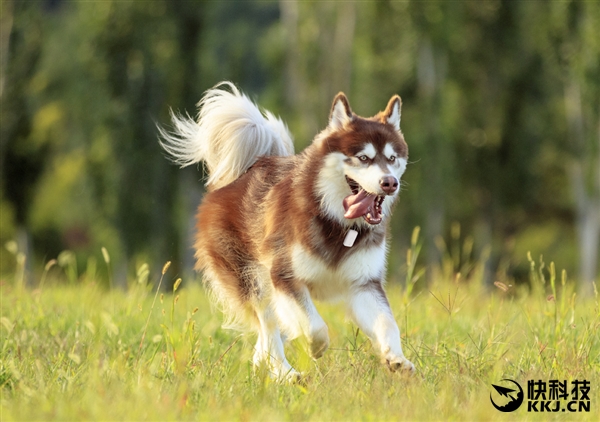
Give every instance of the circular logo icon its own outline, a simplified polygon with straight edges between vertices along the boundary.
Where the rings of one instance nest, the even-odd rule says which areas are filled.
[[[513,380],[508,379],[504,379],[501,381],[506,381],[514,384],[518,389],[518,391],[514,389],[492,384],[499,396],[505,397],[509,400],[505,405],[499,406],[493,401],[492,393],[490,393],[490,400],[493,406],[498,410],[502,412],[512,412],[519,408],[523,402],[524,396],[523,391],[521,387],[518,383]]]

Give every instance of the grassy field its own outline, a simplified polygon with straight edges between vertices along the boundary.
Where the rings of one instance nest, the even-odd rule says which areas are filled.
[[[470,280],[439,276],[440,282],[425,288],[421,280],[403,290],[398,282],[388,285],[389,298],[402,331],[404,351],[417,368],[417,375],[410,379],[388,371],[372,353],[370,342],[347,321],[340,305],[318,306],[330,328],[331,348],[317,363],[308,358],[303,341],[295,341],[286,349],[291,364],[305,373],[304,383],[289,386],[272,381],[264,371],[254,372],[250,362],[254,337],[220,329],[220,315],[212,310],[199,283],[187,282],[173,293],[155,295],[156,287],[147,284],[148,267],[142,267],[126,291],[103,288],[93,277],[77,276],[56,266],[40,278],[41,287],[24,288],[20,271],[2,280],[0,373],[1,421],[26,420],[398,420],[600,420],[600,314],[597,297],[586,301],[574,297],[570,282],[553,275],[552,265],[540,272],[539,265],[532,272],[532,289],[518,289],[499,283],[490,290],[482,286],[475,270]],[[515,380],[523,387],[527,399],[527,380],[588,380],[590,385],[590,412],[533,413],[527,410],[527,401],[513,413],[498,412],[490,403],[491,386],[506,378]],[[167,268],[164,283],[171,279]]]

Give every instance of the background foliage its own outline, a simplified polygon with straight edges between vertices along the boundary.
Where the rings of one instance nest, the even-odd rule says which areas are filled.
[[[142,263],[172,261],[180,274],[191,267],[190,237],[194,210],[202,195],[201,168],[180,170],[169,164],[158,147],[155,123],[168,124],[168,107],[192,113],[203,92],[221,80],[231,80],[265,107],[281,115],[295,135],[299,151],[325,126],[332,98],[341,89],[348,94],[355,113],[373,116],[395,92],[403,97],[402,127],[410,149],[411,164],[394,218],[391,275],[399,275],[413,226],[422,226],[425,240],[423,252],[430,280],[441,271],[448,255],[453,272],[468,271],[469,259],[485,260],[487,282],[527,279],[527,251],[548,256],[580,280],[583,293],[590,293],[591,280],[598,277],[598,244],[600,237],[600,4],[594,1],[514,1],[444,2],[394,1],[352,2],[337,1],[215,2],[174,0],[132,1],[3,1],[0,48],[2,53],[0,173],[1,242],[25,254],[30,272],[64,250],[72,250],[81,267],[102,259],[102,246],[111,254],[110,266],[91,266],[119,285]],[[2,274],[14,271],[14,259],[2,249]]]

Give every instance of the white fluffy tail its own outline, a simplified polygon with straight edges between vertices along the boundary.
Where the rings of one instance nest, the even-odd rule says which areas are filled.
[[[222,82],[206,92],[199,104],[199,114],[197,122],[188,116],[178,115],[171,111],[173,131],[169,132],[159,127],[161,138],[161,145],[175,163],[183,167],[205,161],[209,176],[207,185],[213,189],[217,189],[232,183],[245,172],[262,156],[286,156],[295,154],[292,138],[285,124],[268,111],[261,112],[258,107],[230,82]],[[228,86],[230,91],[219,88],[224,85]]]

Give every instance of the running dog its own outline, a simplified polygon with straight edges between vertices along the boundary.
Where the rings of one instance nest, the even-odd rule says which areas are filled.
[[[272,376],[278,379],[296,380],[300,375],[285,358],[283,343],[302,335],[307,337],[312,358],[319,358],[329,346],[328,328],[312,301],[343,301],[351,318],[370,339],[384,362],[393,371],[414,372],[414,365],[403,355],[399,330],[384,290],[390,215],[400,189],[400,179],[406,169],[408,148],[400,128],[401,97],[394,95],[383,111],[368,119],[353,114],[347,97],[341,92],[334,98],[328,124],[304,151],[295,155],[292,138],[285,124],[268,111],[262,111],[230,82],[223,82],[206,92],[199,104],[198,120],[172,113],[173,131],[161,130],[161,145],[175,163],[184,166],[204,162],[208,173],[207,192],[197,214],[196,269],[202,272],[207,286],[226,316],[229,327],[256,331],[258,336],[253,359],[255,365],[267,365]]]

